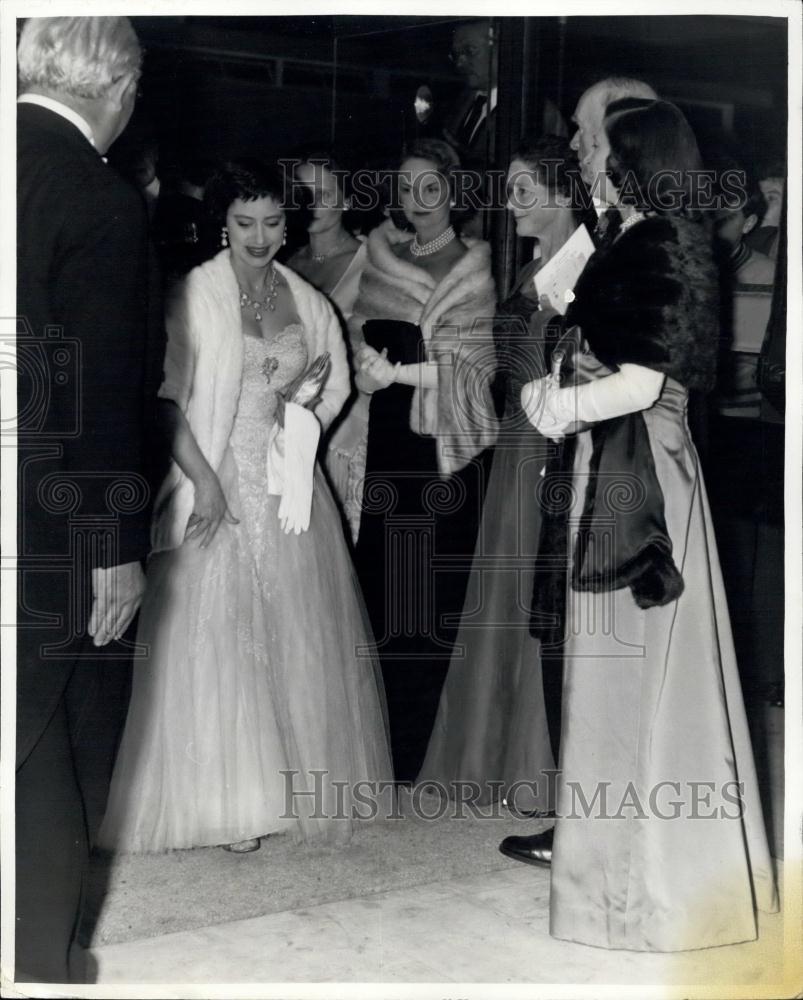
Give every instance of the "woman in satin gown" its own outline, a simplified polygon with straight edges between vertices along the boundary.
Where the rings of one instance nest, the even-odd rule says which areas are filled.
[[[394,767],[398,781],[411,781],[418,772],[432,725],[454,637],[454,625],[462,607],[468,564],[474,547],[482,492],[483,468],[481,453],[495,440],[496,420],[489,387],[496,367],[491,328],[496,295],[490,269],[490,248],[482,241],[459,238],[451,224],[450,174],[458,166],[454,152],[443,141],[425,140],[411,150],[399,167],[399,201],[413,232],[398,230],[390,219],[369,236],[367,259],[351,324],[353,340],[363,344],[356,354],[358,387],[371,394],[363,507],[356,562],[377,642],[388,699]]]
[[[561,660],[531,634],[530,608],[541,521],[539,490],[542,469],[554,446],[533,428],[520,407],[522,384],[546,373],[544,358],[552,309],[540,309],[534,276],[574,232],[582,212],[574,200],[582,189],[576,159],[566,139],[557,136],[523,137],[508,169],[508,210],[514,215],[517,236],[537,239],[537,257],[521,270],[506,301],[499,308],[495,326],[501,380],[504,384],[504,415],[494,453],[473,565],[456,642],[424,763],[417,780],[434,791],[484,804],[502,797],[517,810],[546,812],[554,808],[554,767],[558,746]]]
[[[347,172],[330,152],[307,150],[294,168],[294,182],[308,189],[312,198],[312,216],[308,226],[309,241],[288,260],[287,264],[328,297],[340,319],[346,337],[367,253],[366,237],[355,237],[348,229],[344,218],[351,206]],[[354,387],[342,410],[330,428],[323,443],[325,467],[349,530],[352,542],[356,544],[359,530],[366,451],[368,412],[368,397]]]
[[[572,548],[571,587],[568,594],[561,771],[552,861],[550,932],[556,937],[606,948],[657,951],[696,949],[748,941],[757,937],[756,909],[773,911],[777,902],[728,613],[705,486],[686,417],[689,389],[706,390],[713,384],[718,331],[718,295],[709,232],[696,210],[692,182],[701,162],[695,138],[681,111],[667,102],[630,99],[608,106],[600,158],[607,153],[608,201],[618,206],[623,226],[609,249],[592,256],[578,282],[566,322],[578,324],[592,354],[577,356],[577,387],[562,387],[548,377],[524,387],[521,404],[541,432],[555,438],[570,435],[577,422],[591,427],[577,434],[573,473],[574,499],[567,516]]]
[[[168,344],[161,395],[173,432],[173,465],[156,501],[147,587],[140,614],[138,640],[150,653],[135,671],[131,704],[99,841],[105,849],[141,852],[222,844],[241,853],[258,848],[260,836],[285,831],[298,839],[345,843],[353,827],[349,793],[356,782],[392,779],[379,668],[370,654],[371,634],[334,501],[314,457],[321,426],[329,425],[348,394],[349,378],[340,325],[325,297],[274,258],[283,243],[286,222],[281,174],[253,161],[228,163],[209,183],[207,198],[222,223],[223,250],[180,283],[167,314]],[[284,399],[281,392],[322,353],[329,352],[332,369],[320,395],[306,407]],[[349,784],[339,811],[337,780]]]

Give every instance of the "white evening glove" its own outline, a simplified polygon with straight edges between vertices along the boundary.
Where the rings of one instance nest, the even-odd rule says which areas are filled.
[[[320,425],[314,414],[304,407],[294,403],[285,403],[284,428],[279,428],[275,423],[269,438],[267,469],[268,493],[281,495],[278,516],[284,532],[299,534],[309,528],[311,510],[315,461],[320,433]]]
[[[522,408],[530,421],[546,438],[561,439],[570,426],[576,422],[595,423],[650,408],[660,396],[665,378],[664,374],[639,365],[623,364],[617,372],[580,385],[562,388],[550,375],[524,385],[521,392]]]

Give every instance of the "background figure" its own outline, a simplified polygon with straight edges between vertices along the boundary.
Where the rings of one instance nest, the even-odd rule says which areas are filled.
[[[771,161],[760,165],[756,171],[758,182],[758,188],[764,199],[764,211],[757,223],[745,236],[745,242],[750,248],[758,251],[774,259],[778,256],[779,242],[779,231],[787,167],[783,161]]]
[[[495,116],[497,97],[498,48],[491,19],[480,19],[461,24],[454,30],[449,57],[456,71],[463,79],[465,86],[463,92],[447,117],[444,129],[444,138],[455,148],[465,167],[491,167],[495,162]],[[546,134],[566,135],[568,130],[562,115],[552,101],[545,99],[540,131]]]
[[[715,212],[715,248],[724,268],[726,284],[725,294],[731,294],[735,285],[755,285],[772,286],[774,279],[775,263],[769,256],[747,243],[747,238],[755,229],[765,213],[767,205],[763,195],[758,188],[746,192],[747,198],[742,204],[734,205],[722,204]]]
[[[168,286],[220,250],[219,232],[212,232],[213,227],[203,207],[204,188],[216,166],[204,158],[179,164],[172,176],[166,176],[161,188],[154,221],[154,236],[160,256],[164,279]]]
[[[131,704],[99,842],[106,849],[138,852],[221,845],[239,853],[258,849],[260,836],[288,830],[296,837],[343,843],[351,836],[353,814],[348,793],[338,813],[336,781],[352,790],[357,782],[391,779],[379,666],[360,650],[370,648],[371,636],[334,501],[315,461],[320,429],[330,424],[348,394],[348,370],[340,325],[326,298],[290,269],[275,262],[285,236],[284,177],[252,160],[228,163],[207,185],[206,198],[228,245],[176,287],[167,318],[169,338],[161,396],[173,433],[173,465],[157,497],[151,558],[137,639],[151,652],[135,679]],[[290,385],[327,351],[332,367],[321,389],[300,405],[292,400]]]
[[[92,822],[102,812],[129,683],[131,643],[119,643],[137,610],[144,580],[140,562],[148,548],[148,492],[146,480],[145,426],[155,373],[149,366],[159,354],[149,328],[147,216],[140,196],[101,159],[129,120],[136,96],[142,54],[127,18],[29,18],[22,30],[18,51],[21,96],[18,105],[18,313],[28,325],[19,335],[19,601],[17,647],[16,910],[16,980],[65,982],[86,977],[84,971],[68,963],[88,859],[85,810]],[[42,357],[54,368],[40,381]],[[42,624],[53,615],[59,626]]]
[[[561,660],[530,634],[530,604],[541,525],[539,489],[544,462],[555,447],[531,426],[520,406],[522,384],[546,374],[547,326],[555,311],[540,311],[533,277],[574,232],[581,214],[578,202],[582,188],[575,158],[566,139],[557,136],[523,137],[508,169],[508,210],[514,215],[517,236],[537,239],[540,255],[521,270],[507,300],[499,308],[494,327],[501,379],[504,385],[504,414],[494,452],[472,571],[453,653],[419,782],[436,782],[458,796],[454,782],[476,782],[480,803],[507,796],[515,782],[537,782],[537,795],[521,785],[510,805],[521,811],[547,812],[554,808],[552,783],[547,775],[558,758]],[[545,686],[551,696],[545,708]]]
[[[344,336],[348,335],[347,323],[352,313],[367,252],[366,237],[355,238],[344,223],[344,215],[351,207],[348,185],[348,173],[330,152],[308,150],[294,169],[294,181],[308,189],[312,196],[311,219],[308,229],[309,241],[288,260],[288,264],[328,297],[334,306],[344,330]],[[355,545],[359,532],[368,420],[368,397],[352,386],[351,394],[323,441],[325,465],[348,526],[352,540]],[[349,357],[353,358],[353,345],[349,345]]]
[[[456,150],[464,167],[486,166],[486,147],[488,150],[488,162],[492,164],[494,156],[494,122],[497,99],[496,77],[499,53],[492,41],[492,23],[488,18],[459,25],[453,34],[450,58],[456,71],[464,80],[465,88],[445,125],[444,137]]]
[[[474,548],[483,484],[481,452],[495,440],[496,423],[489,387],[495,367],[491,330],[495,300],[488,245],[480,241],[458,239],[450,222],[450,173],[458,164],[453,150],[443,142],[429,139],[414,147],[401,163],[398,177],[400,202],[413,233],[398,231],[390,220],[370,234],[367,259],[351,324],[353,338],[365,341],[356,356],[358,388],[371,394],[363,510],[356,560],[379,651],[388,698],[396,779],[409,782],[418,774],[436,710],[455,631],[446,616],[456,617],[462,607],[466,578],[465,561]]]
[[[153,221],[159,200],[161,188],[161,181],[158,174],[159,158],[159,150],[157,141],[150,128],[140,122],[137,126],[133,123],[111,149],[108,159],[109,163],[139,191],[145,202],[149,219]]]
[[[688,389],[712,387],[716,361],[718,289],[709,236],[693,206],[692,173],[702,167],[694,135],[677,107],[658,100],[641,107],[625,102],[608,106],[600,156],[607,158],[609,190],[624,219],[610,250],[592,258],[577,283],[566,323],[579,325],[593,354],[613,375],[596,370],[588,383],[566,389],[544,379],[524,389],[523,405],[542,432],[558,437],[572,432],[576,421],[593,426],[578,435],[574,469],[575,496],[569,520],[573,553],[568,608],[564,721],[550,903],[550,934],[559,938],[614,949],[669,951],[704,948],[751,940],[756,936],[755,908],[773,911],[777,901],[727,609],[704,483],[685,417]],[[671,170],[683,200],[671,211],[659,210],[664,193],[652,179]],[[697,782],[707,782],[712,794],[701,814]],[[580,377],[586,370],[586,355],[575,361]],[[658,793],[671,787],[671,806]]]
[[[765,409],[758,379],[760,357],[771,316],[776,262],[746,244],[768,207],[757,186],[741,208],[720,207],[716,212],[715,233],[721,273],[721,347],[715,398],[711,419],[711,443],[706,468],[719,549],[745,693],[759,708],[769,689],[777,691],[783,680],[782,609],[775,596],[783,589],[783,545],[777,534],[778,513],[770,514],[770,508],[777,507],[775,484],[783,479],[783,427],[761,419]],[[760,709],[751,715],[758,720],[763,713]]]

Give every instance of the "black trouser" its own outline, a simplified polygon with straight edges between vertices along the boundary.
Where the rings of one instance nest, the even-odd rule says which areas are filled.
[[[77,924],[88,856],[88,841],[82,799],[75,771],[65,699],[62,699],[38,742],[16,773],[16,981],[70,982],[69,952]]]
[[[16,777],[16,981],[66,982],[84,980],[81,968],[70,961],[70,951],[79,921],[90,848],[105,809],[109,782],[130,692],[131,662],[122,658],[103,660],[79,660],[73,668],[68,683],[39,739],[18,766]],[[18,645],[18,671],[24,671],[39,654],[40,630],[20,629]],[[82,649],[90,653],[95,649],[87,636]],[[122,651],[117,643],[104,648],[107,652]],[[132,638],[133,625],[125,638]]]

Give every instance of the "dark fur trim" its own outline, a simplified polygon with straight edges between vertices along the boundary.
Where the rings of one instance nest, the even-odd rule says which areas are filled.
[[[625,587],[630,587],[638,607],[645,609],[670,603],[679,598],[684,588],[684,581],[673,560],[671,552],[661,542],[648,542],[637,554],[626,563],[616,568],[615,572],[593,577],[580,579],[574,578],[572,584],[573,590],[598,592],[619,590]]]
[[[715,374],[719,324],[718,281],[708,234],[702,224],[677,217],[657,216],[643,220],[615,241],[609,249],[594,254],[578,281],[566,324],[578,323],[594,354],[609,367],[633,362],[668,374],[688,389],[711,389]]]

